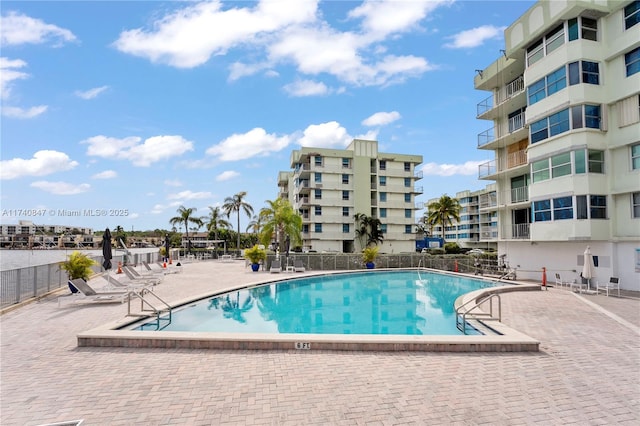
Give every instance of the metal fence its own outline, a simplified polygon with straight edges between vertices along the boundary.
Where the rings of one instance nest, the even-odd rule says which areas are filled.
[[[54,290],[67,286],[68,277],[65,271],[61,270],[58,263],[47,264],[4,271],[0,271],[0,310],[32,298],[40,297]],[[119,262],[134,264],[157,261],[159,256],[157,252],[139,253],[117,255],[113,257],[112,262],[115,268]],[[102,272],[103,256],[91,256],[98,264],[91,268],[96,273]]]

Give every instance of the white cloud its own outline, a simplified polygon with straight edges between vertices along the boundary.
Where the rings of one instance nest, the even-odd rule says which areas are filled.
[[[455,49],[467,48],[471,48],[479,46],[489,39],[499,39],[501,38],[506,27],[497,27],[490,25],[486,25],[463,31],[447,38],[452,39],[452,42],[444,44],[444,47]]]
[[[294,82],[284,86],[284,90],[291,96],[296,97],[324,95],[331,93],[329,89],[323,82],[317,82],[309,80],[298,80]]]
[[[116,172],[112,170],[107,170],[93,175],[91,179],[112,179],[117,177],[118,176],[117,172]]]
[[[108,89],[110,87],[105,85],[105,86],[98,87],[90,89],[86,91],[74,91],[75,95],[83,99],[88,100],[96,98],[99,95]]]
[[[179,187],[183,185],[183,184],[180,180],[176,179],[171,180],[169,179],[168,179],[164,181],[164,183],[165,185],[173,187]]]
[[[261,128],[255,128],[244,134],[233,134],[218,144],[210,147],[206,151],[207,155],[217,156],[220,161],[233,161],[244,160],[256,156],[267,156],[274,152],[278,152],[287,147],[291,143],[291,138],[287,135],[279,137],[274,134],[267,134],[265,130]]]
[[[396,111],[390,112],[379,112],[374,114],[363,120],[361,124],[365,126],[383,126],[391,123],[401,118],[401,114]]]
[[[56,45],[60,45],[64,42],[76,41],[76,37],[71,31],[42,21],[16,12],[9,12],[6,16],[0,17],[0,42],[5,45],[35,44],[39,44],[51,41],[55,41]]]
[[[306,128],[303,135],[298,141],[301,146],[308,147],[333,148],[335,147],[342,148],[346,147],[353,139],[347,132],[345,128],[335,121],[315,125],[311,125]]]
[[[147,58],[153,62],[165,63],[178,68],[190,68],[205,64],[213,55],[224,55],[231,48],[250,42],[255,42],[261,35],[280,31],[290,25],[313,21],[317,10],[317,1],[301,1],[295,0],[287,2],[263,0],[253,7],[235,7],[224,9],[220,1],[214,0],[184,7],[154,22],[152,31],[140,28],[122,32],[114,45],[120,51],[134,55]]]
[[[234,171],[224,171],[215,178],[216,181],[220,182],[230,180],[240,175],[238,172]]]
[[[57,195],[73,195],[82,193],[86,192],[90,190],[90,184],[75,184],[64,182],[37,181],[30,184],[31,187],[37,188],[49,193]]]
[[[43,176],[75,168],[79,163],[71,160],[66,153],[50,150],[42,150],[35,153],[31,159],[26,159],[16,158],[9,160],[0,161],[0,179],[13,179],[25,176]]]
[[[209,198],[213,195],[209,192],[195,192],[188,190],[184,191],[177,193],[169,194],[166,199],[173,200],[189,200]]]
[[[6,57],[0,57],[0,95],[2,99],[7,99],[10,94],[10,84],[15,80],[28,78],[30,74],[16,70],[26,66],[26,62],[18,59],[12,60]]]
[[[482,161],[468,161],[462,164],[439,164],[431,162],[423,165],[421,169],[425,175],[442,176],[465,175],[477,175],[479,165],[485,163],[486,159]]]
[[[193,142],[188,141],[180,136],[158,136],[150,137],[140,144],[141,138],[137,137],[128,137],[120,139],[100,135],[92,137],[81,142],[88,144],[87,155],[111,159],[127,160],[136,166],[143,167],[147,167],[156,162],[176,157],[193,150]]]
[[[10,118],[27,119],[33,118],[38,116],[45,112],[49,108],[45,105],[41,105],[25,109],[19,107],[7,106],[2,107],[2,115]]]

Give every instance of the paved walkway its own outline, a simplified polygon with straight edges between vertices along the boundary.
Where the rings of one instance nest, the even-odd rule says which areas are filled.
[[[503,322],[541,341],[540,353],[429,353],[281,351],[142,350],[111,348],[77,348],[75,334],[125,316],[126,305],[89,305],[58,308],[54,296],[18,308],[0,317],[0,391],[1,425],[30,425],[84,419],[83,425],[289,425],[312,424],[351,425],[484,425],[640,425],[640,299],[579,295],[553,288],[548,291],[503,294]],[[157,289],[159,295],[172,301],[224,287],[228,283],[238,284],[272,276],[267,273],[253,273],[241,263],[211,262],[185,264],[183,274],[169,275]]]

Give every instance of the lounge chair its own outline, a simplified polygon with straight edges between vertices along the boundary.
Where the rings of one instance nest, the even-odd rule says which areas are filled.
[[[601,285],[598,281],[596,284],[596,291],[599,295],[600,291],[604,291],[605,292],[607,297],[609,296],[609,290],[617,289],[617,294],[619,298],[620,296],[620,279],[617,277],[610,277],[609,282],[602,284]]]
[[[271,264],[270,268],[270,272],[273,273],[278,273],[282,272],[282,268],[280,260],[274,260]]]
[[[142,275],[137,272],[133,267],[126,265],[122,269],[125,274],[131,282],[138,282],[147,283],[153,285],[159,284],[162,280],[164,276],[152,275]]]
[[[82,279],[69,280],[69,286],[72,291],[71,293],[58,297],[58,306],[60,306],[61,300],[69,297],[77,302],[111,303],[123,303],[127,297],[128,291],[124,290],[103,291],[99,289],[95,289]],[[73,292],[73,288],[77,290],[77,292]]]
[[[122,281],[113,275],[109,274],[105,275],[103,274],[99,277],[107,281],[107,285],[103,289],[106,291],[112,290],[136,291],[147,290],[151,290],[155,284],[151,283],[152,282],[137,280],[139,281],[126,280],[128,281]]]
[[[295,259],[294,262],[294,271],[297,272],[305,272],[306,269],[301,259]]]
[[[570,283],[561,279],[561,275],[559,273],[555,273],[555,283],[556,287],[562,287],[566,286],[570,287]]]

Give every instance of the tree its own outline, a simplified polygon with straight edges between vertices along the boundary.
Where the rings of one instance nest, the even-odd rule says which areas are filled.
[[[268,200],[265,202],[269,205],[261,209],[259,216],[259,220],[262,224],[260,235],[260,240],[265,246],[269,244],[273,235],[276,235],[277,242],[280,248],[284,247],[285,236],[289,236],[291,243],[295,245],[301,244],[302,217],[295,211],[289,201],[283,198],[278,198],[272,201]]]
[[[260,232],[262,225],[261,219],[259,215],[254,215],[250,222],[248,224],[246,230],[248,232],[250,231],[254,233],[254,234],[258,234]]]
[[[185,208],[184,206],[180,206],[177,210],[178,215],[170,219],[170,224],[175,225],[184,225],[188,244],[187,249],[190,254],[191,250],[191,243],[190,245],[188,226],[190,222],[198,226],[202,226],[203,222],[201,218],[192,216],[197,210],[197,208]]]
[[[370,217],[362,213],[357,213],[354,217],[356,224],[356,236],[360,243],[362,249],[371,245],[376,245],[383,242],[384,238],[384,235],[381,228],[382,222],[377,218]]]
[[[240,210],[244,211],[247,216],[251,217],[253,213],[253,207],[243,200],[247,196],[247,191],[241,191],[233,196],[226,198],[222,207],[227,217],[230,217],[231,213],[236,212],[237,214],[237,229],[238,233],[237,238],[237,249],[240,250]]]
[[[231,223],[226,220],[222,217],[223,214],[219,206],[213,207],[209,207],[210,212],[208,217],[207,228],[209,232],[213,232],[215,240],[218,240],[218,230],[221,229],[231,228]]]
[[[426,214],[426,218],[425,223],[431,226],[435,226],[440,225],[442,230],[442,234],[443,244],[445,241],[445,229],[447,225],[451,226],[454,220],[459,223],[460,217],[460,205],[457,199],[452,198],[445,194],[438,199],[439,200],[433,202],[428,205],[428,210]]]

